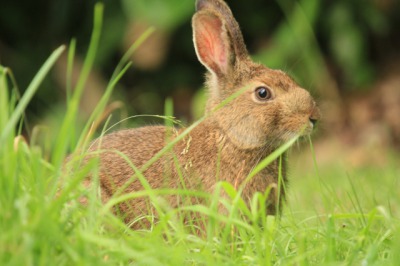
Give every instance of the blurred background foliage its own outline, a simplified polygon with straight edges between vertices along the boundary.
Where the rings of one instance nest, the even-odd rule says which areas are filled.
[[[250,52],[255,59],[272,68],[278,68],[288,72],[303,86],[319,98],[324,114],[324,132],[340,132],[347,141],[355,142],[364,138],[374,140],[378,134],[379,143],[396,144],[400,143],[400,122],[396,114],[400,114],[400,49],[400,5],[398,0],[311,0],[239,1],[227,0],[241,27]],[[194,11],[194,1],[170,0],[105,0],[105,13],[103,31],[95,68],[89,79],[81,107],[83,119],[90,113],[103,91],[106,83],[118,61],[131,44],[149,27],[155,27],[155,31],[132,57],[133,66],[120,83],[113,97],[119,104],[122,116],[140,114],[162,114],[164,101],[168,96],[174,99],[176,117],[188,122],[202,115],[205,94],[201,88],[205,70],[197,60],[192,43],[191,18]],[[61,44],[68,44],[72,38],[77,38],[78,51],[74,67],[77,76],[88,45],[92,28],[93,8],[95,1],[63,0],[20,1],[2,0],[0,7],[0,64],[11,68],[22,92],[50,52]],[[33,126],[44,119],[51,119],[57,124],[57,114],[62,114],[65,100],[66,68],[66,54],[58,63],[51,76],[41,88],[28,109],[27,117]],[[148,123],[153,121],[135,119],[132,124]]]

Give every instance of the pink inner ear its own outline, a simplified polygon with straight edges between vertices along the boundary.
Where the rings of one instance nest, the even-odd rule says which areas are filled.
[[[195,25],[195,41],[199,58],[202,63],[207,67],[213,71],[219,73],[224,74],[227,72],[228,64],[227,56],[229,52],[228,50],[229,48],[225,41],[223,37],[223,28],[222,21],[217,17],[213,15],[209,14],[202,14],[196,19],[198,20]]]

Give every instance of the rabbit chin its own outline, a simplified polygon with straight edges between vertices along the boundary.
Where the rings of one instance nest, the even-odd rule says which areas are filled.
[[[311,122],[309,125],[306,125],[300,128],[296,131],[289,130],[285,131],[280,134],[281,145],[290,140],[294,138],[302,138],[311,134],[313,130],[313,126]]]

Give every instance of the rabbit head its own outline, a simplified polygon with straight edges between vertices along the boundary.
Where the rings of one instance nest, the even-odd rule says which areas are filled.
[[[247,51],[239,26],[226,3],[221,0],[197,0],[196,5],[196,13],[193,17],[192,22],[195,49],[199,60],[208,69],[207,80],[207,86],[209,90],[209,97],[206,110],[215,121],[231,142],[241,149],[250,149],[266,147],[276,148],[296,135],[309,134],[320,116],[319,110],[310,94],[298,85],[283,71],[270,69],[251,60]],[[220,103],[236,93],[239,93],[224,105]],[[215,108],[221,104],[221,108]]]

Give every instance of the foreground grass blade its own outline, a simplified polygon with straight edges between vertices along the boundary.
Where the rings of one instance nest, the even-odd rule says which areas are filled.
[[[291,139],[285,143],[273,152],[267,157],[264,159],[251,171],[243,184],[244,185],[248,182],[258,173],[275,160],[287,150],[296,142],[299,137],[300,136],[295,136],[295,137]]]
[[[65,46],[61,46],[55,50],[42,66],[38,72],[35,76],[22,97],[11,116],[2,133],[0,139],[0,145],[4,142],[8,135],[10,134],[17,124],[27,106],[39,87],[43,80],[46,76],[57,60],[65,49]]]
[[[150,28],[139,37],[131,46],[126,53],[125,53],[115,69],[104,93],[98,104],[97,104],[90,117],[84,128],[78,141],[78,147],[82,148],[87,140],[88,140],[89,130],[92,125],[101,114],[104,110],[109,99],[116,85],[131,65],[129,61],[132,55],[141,44],[154,32],[154,28]]]
[[[5,127],[8,121],[9,117],[9,111],[10,113],[9,106],[10,105],[9,101],[7,81],[7,76],[9,69],[5,68],[0,65],[0,130],[2,131]]]
[[[60,165],[67,151],[68,146],[71,139],[71,134],[74,132],[70,129],[75,127],[74,123],[78,112],[80,100],[87,81],[89,75],[94,63],[98,48],[100,40],[103,18],[103,4],[98,3],[95,7],[94,23],[93,30],[87,54],[83,64],[82,70],[80,75],[76,86],[70,101],[68,101],[68,108],[67,113],[63,122],[57,138],[57,143],[60,143],[59,147],[53,154],[52,163],[57,166]],[[73,62],[71,58],[74,52],[75,48],[74,42],[70,49],[70,57],[69,62]]]

